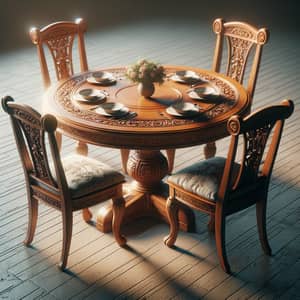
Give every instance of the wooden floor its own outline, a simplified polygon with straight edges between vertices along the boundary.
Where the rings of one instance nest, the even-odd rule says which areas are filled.
[[[262,64],[254,100],[254,109],[267,104],[276,103],[285,98],[295,100],[295,114],[287,121],[270,188],[268,212],[268,230],[273,257],[266,257],[261,250],[257,234],[255,212],[252,208],[227,219],[227,248],[234,275],[229,277],[220,269],[216,255],[214,239],[206,230],[207,216],[197,212],[197,233],[180,233],[176,249],[168,249],[162,242],[168,231],[167,225],[151,219],[139,220],[125,228],[131,250],[120,249],[110,234],[103,234],[83,221],[80,214],[76,214],[70,255],[68,272],[62,273],[56,268],[61,249],[61,221],[60,214],[41,204],[37,231],[32,247],[26,248],[21,244],[25,235],[27,220],[27,204],[22,170],[15,146],[7,114],[0,112],[1,143],[0,150],[0,299],[201,299],[300,299],[300,110],[300,35],[271,30],[271,38],[263,53]],[[160,21],[120,27],[102,32],[88,32],[86,38],[87,51],[90,68],[129,64],[140,58],[149,58],[165,64],[178,64],[210,68],[215,39],[210,24],[202,24],[195,22],[168,22]],[[19,102],[27,103],[40,110],[43,90],[36,52],[28,39],[28,48],[0,55],[0,96],[10,94]],[[203,158],[201,146],[177,150],[175,170]],[[90,147],[90,155],[104,160],[120,170],[119,151],[106,148]],[[225,155],[227,142],[217,142],[218,155]],[[64,139],[64,152],[73,151],[74,145],[72,141]]]

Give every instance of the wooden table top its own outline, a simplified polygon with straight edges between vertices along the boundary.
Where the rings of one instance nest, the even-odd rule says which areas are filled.
[[[220,90],[221,97],[210,101],[204,100],[193,100],[186,94],[190,87],[186,84],[175,82],[169,78],[161,85],[155,84],[155,92],[150,99],[140,96],[137,91],[137,85],[129,81],[125,75],[125,67],[104,69],[113,74],[117,80],[116,84],[109,86],[102,86],[89,83],[85,80],[91,75],[92,71],[77,74],[70,78],[59,82],[50,88],[45,95],[43,112],[55,114],[59,123],[59,129],[63,134],[84,142],[116,148],[141,149],[164,149],[185,147],[210,142],[228,135],[226,128],[226,123],[229,117],[235,114],[244,115],[250,110],[250,104],[246,90],[240,84],[224,75],[202,69],[183,66],[165,66],[168,76],[178,70],[190,70],[194,71],[214,85]],[[109,93],[106,102],[120,102],[138,115],[130,115],[123,118],[114,118],[102,116],[95,111],[95,104],[86,104],[76,100],[75,94],[82,88],[92,88],[104,90]],[[184,101],[195,103],[203,108],[203,112],[199,116],[192,118],[180,118],[169,115],[165,108],[178,101]]]

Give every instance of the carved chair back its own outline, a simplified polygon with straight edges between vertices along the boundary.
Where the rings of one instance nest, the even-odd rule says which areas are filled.
[[[32,28],[30,31],[30,36],[33,43],[37,45],[37,49],[45,88],[50,86],[51,82],[44,49],[44,44],[48,47],[54,62],[57,80],[58,80],[70,77],[74,73],[73,66],[73,59],[72,55],[73,43],[76,36],[78,37],[78,46],[80,62],[80,67],[81,71],[87,71],[88,67],[84,39],[84,35],[87,26],[83,19],[79,18],[72,22],[67,22],[65,21],[53,23],[39,30],[38,28]]]
[[[225,22],[221,19],[216,19],[213,24],[213,30],[217,35],[215,51],[213,61],[213,71],[220,72],[222,57],[224,37],[227,41],[228,56],[226,74],[240,83],[243,83],[245,70],[251,49],[255,47],[255,51],[248,81],[247,90],[252,101],[259,69],[263,45],[267,43],[269,36],[269,31],[265,28],[258,29],[246,23],[240,22]]]
[[[8,96],[2,99],[2,107],[10,116],[13,130],[25,175],[27,186],[36,185],[56,191],[58,193],[63,193],[67,197],[69,192],[67,186],[65,175],[63,170],[59,152],[55,136],[55,132],[57,125],[57,121],[55,117],[51,115],[46,115],[42,117],[39,113],[30,107],[22,104],[16,104],[12,98]],[[57,177],[56,182],[52,177],[49,158],[51,157],[48,152],[49,147],[52,154],[53,162]],[[47,143],[49,146],[47,149]]]
[[[293,112],[294,106],[292,100],[283,100],[280,105],[274,105],[259,110],[242,119],[237,116],[231,117],[228,122],[227,128],[231,136],[231,141],[222,179],[219,190],[218,198],[222,200],[236,191],[241,190],[245,191],[250,188],[258,188],[267,192],[268,186],[281,137],[285,119],[289,117]],[[239,137],[243,137],[243,151],[239,171],[234,181],[231,180],[238,147]],[[269,137],[270,141],[268,142]]]

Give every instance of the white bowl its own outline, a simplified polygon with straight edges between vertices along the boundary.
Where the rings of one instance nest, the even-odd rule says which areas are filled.
[[[110,114],[114,114],[123,109],[124,109],[124,105],[122,103],[112,102],[105,102],[107,103],[103,103],[101,106],[106,113]]]
[[[98,95],[97,91],[94,91],[96,90],[89,88],[85,88],[87,89],[83,89],[78,92],[78,94],[84,98],[84,99],[91,100],[97,97],[98,97]]]
[[[214,99],[218,97],[220,93],[217,88],[215,88],[211,86],[198,86],[188,91],[188,95],[193,99],[200,99],[198,100],[205,99]]]
[[[194,71],[188,70],[178,70],[180,71],[176,71],[175,75],[180,79],[183,80],[187,80],[193,78],[199,78],[199,77]]]
[[[92,76],[96,81],[101,82],[106,81],[110,81],[114,79],[112,74],[108,72],[104,71],[96,71],[98,72],[94,72],[93,71]]]
[[[178,102],[172,105],[173,109],[180,114],[184,114],[192,112],[197,112],[199,111],[199,107],[198,106],[194,104],[189,102],[185,102],[181,101],[182,102]]]

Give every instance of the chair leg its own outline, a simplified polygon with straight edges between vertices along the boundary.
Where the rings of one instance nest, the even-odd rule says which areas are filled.
[[[88,147],[86,143],[79,141],[78,142],[76,148],[76,152],[81,155],[87,156],[88,154]]]
[[[60,152],[62,145],[62,134],[57,131],[56,130],[55,134],[57,145]]]
[[[174,149],[166,149],[167,158],[168,162],[168,174],[171,174],[173,170],[174,167],[175,153],[176,150]]]
[[[84,208],[82,211],[82,215],[85,222],[87,222],[87,223],[91,221],[92,217],[92,214],[90,210],[88,209],[90,208]]]
[[[205,159],[207,159],[215,156],[216,152],[216,146],[215,142],[211,142],[213,143],[209,143],[204,146],[204,153]]]
[[[172,197],[167,198],[166,207],[168,218],[170,225],[170,231],[169,235],[164,238],[164,242],[168,247],[172,247],[175,243],[178,235],[179,226],[178,219],[178,206],[175,199]]]
[[[266,198],[265,200],[259,201],[256,204],[256,209],[257,223],[259,236],[261,244],[262,247],[265,254],[271,256],[272,254],[271,248],[268,241],[266,227]]]
[[[32,195],[29,196],[28,207],[28,226],[26,238],[25,237],[24,243],[26,246],[30,245],[33,239],[35,232],[37,223],[38,211],[38,200],[35,199],[30,196]]]
[[[112,229],[113,233],[115,238],[117,242],[120,246],[125,246],[127,241],[126,239],[120,232],[122,222],[125,211],[125,201],[123,197],[119,197],[117,198],[112,198],[113,204],[113,210]]]
[[[73,219],[73,215],[72,211],[66,211],[68,212],[63,212],[62,216],[63,226],[63,242],[61,258],[59,265],[60,269],[63,270],[66,268],[68,257],[70,249],[72,235]]]
[[[210,219],[208,224],[207,227],[208,225],[208,230],[213,233],[215,232],[215,217],[214,215],[210,215]]]
[[[129,149],[120,149],[121,155],[122,168],[124,173],[127,174],[128,174],[127,171],[127,164],[130,151]]]
[[[227,258],[225,243],[225,217],[222,212],[218,212],[219,208],[216,208],[215,223],[215,238],[217,250],[217,252],[220,264],[222,268],[226,273],[230,274],[231,272],[229,264]]]

